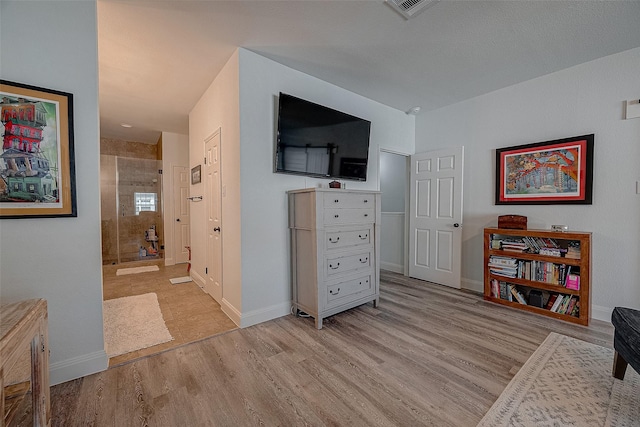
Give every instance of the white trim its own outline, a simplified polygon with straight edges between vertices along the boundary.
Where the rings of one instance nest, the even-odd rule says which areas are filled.
[[[482,281],[474,280],[465,278],[461,278],[461,288],[463,289],[470,290],[475,292],[484,293],[484,282]]]
[[[613,308],[602,306],[592,305],[591,316],[592,319],[603,321],[610,323],[613,310]]]
[[[247,327],[290,314],[291,312],[291,301],[286,302],[259,309],[245,314],[241,314],[240,327],[243,328]]]
[[[165,266],[170,266],[175,265],[175,262],[173,258],[165,258],[164,261]],[[166,256],[166,252],[165,250],[165,254]]]
[[[242,327],[241,320],[243,314],[239,311],[232,305],[223,296],[221,306],[222,311],[234,322],[237,326]]]
[[[108,357],[104,349],[99,351],[72,358],[51,364],[49,372],[50,382],[51,386],[106,370],[108,367]]]
[[[192,268],[190,271],[190,276],[191,274],[192,279],[200,288],[204,289],[205,283],[205,279],[201,276]]]
[[[403,212],[383,212],[385,211],[381,212],[381,215],[386,216],[405,216],[405,213]]]
[[[382,270],[386,270],[401,274],[404,274],[404,265],[380,261],[380,267]]]

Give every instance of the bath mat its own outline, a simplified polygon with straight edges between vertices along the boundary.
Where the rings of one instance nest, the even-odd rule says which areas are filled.
[[[191,277],[187,276],[183,276],[185,277],[181,277],[169,279],[171,283],[175,285],[176,284],[191,282],[192,281]]]
[[[162,315],[156,293],[151,293],[108,300],[103,302],[104,319],[105,349],[109,358],[173,340],[173,338],[167,328]]]
[[[151,266],[138,267],[119,269],[116,271],[116,275],[119,276],[124,275],[141,273],[146,272],[159,271],[159,267],[156,265]]]

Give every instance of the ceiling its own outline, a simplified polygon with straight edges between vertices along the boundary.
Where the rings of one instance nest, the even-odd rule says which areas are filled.
[[[155,143],[161,131],[188,134],[188,114],[236,49],[243,47],[290,67],[402,111],[418,105],[425,111],[435,109],[591,60],[640,46],[640,1],[443,1],[407,21],[380,0],[352,1],[286,1],[98,0],[99,87],[101,131],[103,137]],[[131,124],[133,128],[123,129],[122,123]]]

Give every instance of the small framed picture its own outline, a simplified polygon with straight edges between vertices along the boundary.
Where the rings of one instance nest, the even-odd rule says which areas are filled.
[[[201,182],[201,165],[197,165],[191,169],[191,185],[196,184]]]

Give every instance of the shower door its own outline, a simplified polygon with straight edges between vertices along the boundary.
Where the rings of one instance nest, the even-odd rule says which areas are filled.
[[[160,258],[162,257],[163,231],[161,170],[161,161],[117,156],[101,155],[101,193],[103,264],[110,264]]]

